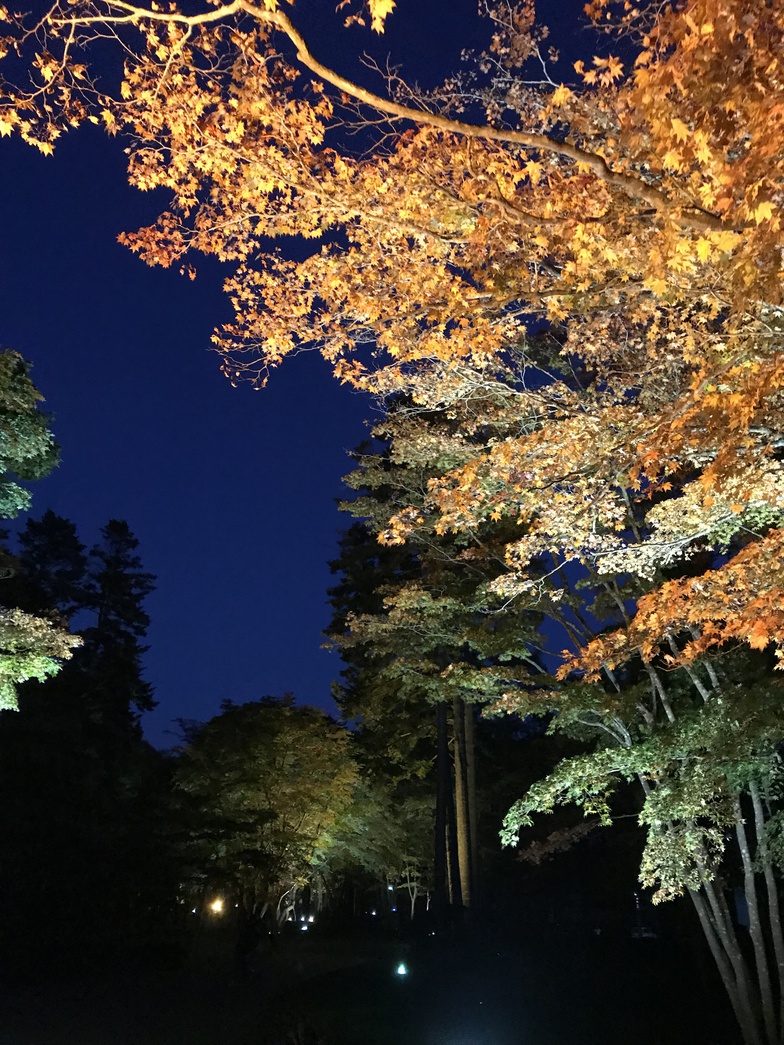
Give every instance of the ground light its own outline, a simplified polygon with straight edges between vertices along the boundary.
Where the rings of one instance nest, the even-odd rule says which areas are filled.
[[[396,974],[400,977],[404,977],[408,975],[408,970],[406,965],[404,962],[400,962],[396,969]]]

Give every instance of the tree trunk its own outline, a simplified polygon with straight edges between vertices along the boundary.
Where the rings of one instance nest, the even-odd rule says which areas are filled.
[[[734,987],[730,994],[730,998],[737,1015],[745,1045],[762,1045],[762,1039],[758,1027],[757,1014],[759,1010],[758,999],[753,992],[750,973],[745,959],[740,948],[731,918],[722,894],[713,881],[705,878],[702,889],[708,902],[708,906],[717,937],[732,969],[734,980]]]
[[[456,836],[462,904],[466,908],[470,908],[472,903],[472,846],[470,814],[469,810],[468,763],[465,722],[466,718],[466,706],[462,700],[455,698],[453,704],[455,800],[455,810]]]
[[[757,841],[757,855],[763,871],[766,885],[768,905],[768,916],[778,977],[779,1007],[779,1033],[784,1038],[784,936],[781,923],[778,886],[770,858],[765,830],[765,821],[762,803],[757,786],[752,783],[750,789],[755,819],[755,829]]]
[[[699,891],[689,890],[703,932],[730,1000],[736,1019],[743,1035],[744,1045],[757,1045],[759,1039],[753,1019],[747,1010],[740,995],[730,962],[722,949],[722,945],[704,896]]]
[[[434,875],[433,902],[436,924],[441,928],[445,927],[448,901],[447,864],[447,792],[451,793],[447,725],[447,708],[443,702],[436,705],[437,739],[436,771],[437,783],[437,794],[435,828]]]
[[[476,783],[475,735],[475,707],[470,704],[465,704],[466,767],[468,806],[469,832],[471,849],[471,868],[472,900],[475,910],[479,905],[480,901],[478,817]]]
[[[770,976],[758,900],[754,869],[742,812],[739,795],[735,801],[736,833],[740,850],[744,876],[744,888],[749,916],[749,929],[753,947],[764,1022],[767,1038],[771,1045],[778,1045],[777,1023],[773,1001]]]

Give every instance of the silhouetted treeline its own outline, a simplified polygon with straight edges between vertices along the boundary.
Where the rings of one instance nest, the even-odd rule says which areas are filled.
[[[164,757],[143,740],[139,714],[155,706],[151,687],[143,678],[141,660],[149,619],[143,605],[155,579],[141,567],[136,540],[125,521],[111,520],[103,527],[99,540],[88,552],[71,522],[48,511],[40,521],[29,520],[20,537],[12,575],[4,580],[0,597],[5,604],[68,623],[84,642],[55,677],[42,683],[30,682],[19,689],[19,711],[0,715],[0,789],[3,844],[0,850],[0,944],[6,974],[34,975],[124,956],[164,940],[176,891],[176,875],[167,854],[166,833],[162,821],[169,768]]]

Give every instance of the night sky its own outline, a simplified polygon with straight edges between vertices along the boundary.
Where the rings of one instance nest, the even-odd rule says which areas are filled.
[[[352,467],[346,453],[366,436],[374,405],[333,380],[325,363],[313,352],[285,362],[263,391],[230,387],[209,347],[212,329],[230,316],[219,285],[231,268],[197,256],[195,283],[172,271],[148,268],[115,240],[118,233],[151,222],[166,204],[166,195],[142,194],[126,185],[123,143],[87,127],[62,138],[50,159],[13,139],[0,142],[3,191],[0,195],[0,345],[18,350],[33,363],[33,378],[44,395],[62,451],[62,464],[51,477],[33,486],[33,517],[49,508],[75,522],[83,542],[90,546],[109,517],[126,519],[139,540],[144,567],[157,575],[157,591],[146,604],[152,620],[145,669],[160,705],[144,721],[145,735],[159,748],[177,742],[176,718],[209,719],[225,698],[241,701],[292,691],[299,701],[331,708],[330,683],[340,672],[339,658],[320,648],[329,618],[326,594],[339,531],[351,521],[336,510],[343,475]],[[363,76],[358,57],[364,49],[383,62],[389,52],[411,77],[429,85],[455,64],[460,50],[486,39],[488,25],[477,20],[474,0],[401,0],[383,38],[362,30],[343,31],[332,0],[311,0],[293,9],[317,56],[349,76]]]

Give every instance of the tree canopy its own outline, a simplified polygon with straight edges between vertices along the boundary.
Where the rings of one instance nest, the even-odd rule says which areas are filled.
[[[378,527],[391,545],[432,535],[454,542],[461,571],[491,536],[493,573],[482,582],[481,603],[507,622],[572,600],[578,573],[598,597],[586,628],[565,613],[570,644],[559,687],[512,677],[498,707],[558,714],[558,726],[592,728],[605,738],[599,750],[563,766],[517,804],[507,825],[510,839],[532,813],[572,799],[608,818],[607,792],[620,777],[638,782],[650,835],[642,875],[665,896],[689,890],[748,1043],[782,1040],[766,955],[774,954],[784,998],[784,948],[769,835],[776,822],[779,690],[768,670],[784,656],[784,541],[782,479],[784,320],[781,205],[784,192],[784,7],[763,0],[696,0],[645,7],[595,0],[587,6],[596,31],[570,82],[560,82],[529,3],[489,2],[488,47],[428,94],[390,73],[373,90],[324,65],[295,19],[273,0],[206,5],[194,11],[114,0],[57,1],[37,22],[6,12],[0,126],[48,154],[63,131],[89,120],[125,137],[132,185],[169,192],[170,204],[153,225],[120,237],[147,262],[195,273],[190,261],[199,251],[233,265],[225,286],[236,315],[214,338],[227,377],[264,384],[271,367],[305,347],[322,352],[339,378],[395,407],[387,426],[393,459],[421,475],[420,487]],[[753,984],[716,882],[731,831],[749,902],[756,972]],[[402,586],[397,605],[406,625],[418,614],[432,628],[473,622],[441,595]],[[380,32],[394,4],[370,0],[371,27]],[[110,48],[123,57],[123,73],[97,80]],[[767,943],[756,899],[755,874],[764,885],[768,902]],[[389,638],[395,604],[385,617],[364,622]]]
[[[186,727],[186,744],[177,762],[175,790],[194,810],[195,826],[186,845],[191,883],[200,888],[232,888],[246,909],[278,908],[278,916],[285,915],[298,890],[312,882],[315,867],[327,848],[332,830],[350,803],[357,771],[349,752],[350,735],[315,708],[294,705],[291,697],[280,699],[267,698],[237,706],[227,701],[221,713],[207,723]]]
[[[6,349],[0,353],[0,518],[14,518],[31,504],[31,493],[18,482],[40,479],[48,475],[59,462],[59,448],[49,427],[49,418],[37,406],[43,397],[29,377],[29,364],[17,353]],[[62,663],[71,657],[73,649],[81,644],[80,638],[67,632],[53,613],[54,607],[50,602],[36,610],[49,611],[43,616],[36,616],[18,607],[8,605],[7,593],[0,608],[0,710],[17,710],[17,686],[30,679],[41,681],[57,673]],[[1,578],[8,594],[9,581],[16,569],[11,558],[5,555]]]
[[[487,52],[427,97],[390,80],[375,93],[322,64],[282,7],[239,0],[193,13],[108,0],[53,5],[36,23],[6,14],[7,77],[0,102],[0,127],[49,152],[62,131],[90,119],[128,137],[131,184],[170,191],[172,203],[153,226],[122,236],[149,264],[184,264],[196,250],[236,263],[226,284],[237,318],[215,337],[228,376],[263,380],[269,368],[300,347],[318,347],[342,379],[385,396],[404,389],[419,405],[440,406],[459,416],[461,463],[431,486],[428,506],[443,529],[467,527],[486,517],[508,516],[526,523],[526,537],[508,543],[509,595],[528,584],[527,567],[536,552],[554,547],[609,571],[649,574],[717,541],[758,540],[733,567],[713,570],[705,587],[660,588],[645,633],[654,642],[687,619],[701,626],[700,648],[738,637],[760,647],[783,638],[778,610],[780,519],[781,339],[781,73],[784,15],[761,0],[701,0],[676,8],[614,10],[606,0],[590,5],[593,18],[621,33],[616,56],[585,58],[570,85],[553,82],[529,6],[490,5],[494,33]],[[108,38],[123,49],[121,82],[100,84],[90,55]],[[355,156],[336,124],[385,121],[375,147]],[[563,326],[561,351],[549,362],[529,347],[529,334],[541,321]],[[631,540],[625,522],[628,495],[648,507],[645,538]],[[314,242],[308,257],[295,261],[275,246],[293,235]],[[388,535],[401,540],[420,515],[402,512]],[[371,4],[374,27],[380,31],[391,4]],[[471,453],[473,431],[490,424],[493,434]],[[584,364],[579,384],[564,375],[574,357]],[[522,72],[528,60],[545,63],[534,83]],[[767,601],[755,582],[757,562],[765,563]],[[481,393],[481,409],[461,413],[473,389]]]

